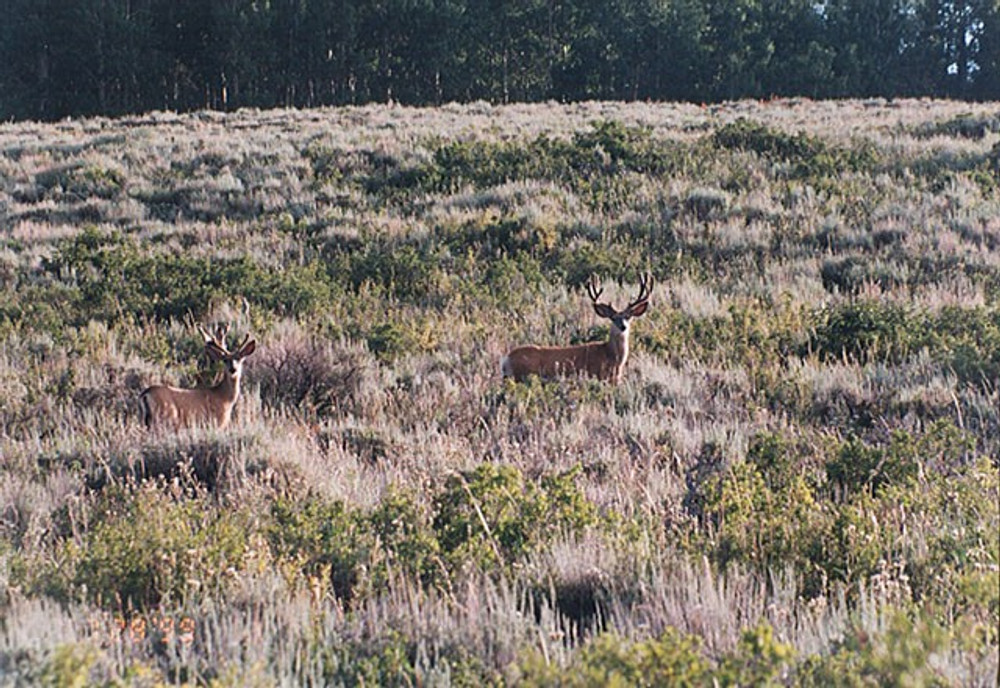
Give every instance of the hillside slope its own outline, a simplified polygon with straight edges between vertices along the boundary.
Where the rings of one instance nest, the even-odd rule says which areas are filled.
[[[774,101],[715,106],[606,103],[205,113],[0,125],[0,683],[110,683],[572,685],[694,683],[828,685],[834,680],[993,685],[997,678],[1000,613],[1000,105],[932,101]],[[583,286],[593,273],[603,278],[606,298],[623,307],[646,270],[657,280],[648,313],[632,322],[631,354],[620,386],[584,378],[514,384],[499,377],[500,357],[520,344],[571,344],[607,337],[608,323],[595,315]],[[196,325],[224,322],[257,338],[232,426],[148,435],[138,420],[140,390],[159,381],[190,386],[213,378]]]

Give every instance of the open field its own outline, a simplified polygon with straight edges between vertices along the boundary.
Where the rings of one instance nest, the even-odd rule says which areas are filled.
[[[0,125],[0,685],[108,685],[636,685],[996,685],[1000,668],[1000,105],[923,101],[775,101],[712,106],[600,103],[495,107],[482,103],[421,110],[386,106],[321,110],[176,114]],[[499,359],[516,345],[577,343],[608,336],[607,321],[595,317],[583,285],[596,272],[613,304],[622,307],[647,269],[657,278],[649,311],[632,323],[631,355],[621,385],[578,378],[517,384],[499,379]],[[219,322],[257,338],[232,426],[149,435],[138,421],[138,392],[154,382],[189,385],[212,378],[196,325]]]

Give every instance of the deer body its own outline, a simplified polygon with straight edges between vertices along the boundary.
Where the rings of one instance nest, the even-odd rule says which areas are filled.
[[[594,342],[572,346],[524,346],[513,349],[501,361],[501,375],[521,381],[532,375],[548,378],[566,375],[585,374],[617,384],[621,379],[629,352],[629,327],[631,318],[640,316],[646,311],[652,283],[648,276],[643,276],[641,284],[640,294],[625,310],[617,311],[609,304],[597,302],[601,292],[594,279],[588,284],[588,289],[596,314],[611,320],[609,339],[604,342]]]
[[[227,376],[217,386],[206,388],[181,388],[163,385],[150,387],[143,392],[140,398],[143,405],[144,415],[148,426],[164,424],[177,427],[199,424],[213,424],[223,428],[228,424],[231,418],[233,408],[239,396],[239,380],[234,381]]]
[[[605,380],[616,382],[620,380],[628,355],[629,347],[627,333],[613,334],[607,342],[595,342],[574,346],[524,346],[513,349],[501,360],[501,370],[503,375],[521,381],[533,374],[546,378],[583,373]]]
[[[256,344],[247,335],[240,347],[234,352],[229,352],[224,343],[227,328],[214,337],[202,330],[206,343],[206,351],[211,359],[224,362],[225,368],[221,381],[210,387],[181,388],[165,385],[150,386],[139,397],[145,423],[150,428],[165,426],[175,428],[201,424],[225,427],[230,423],[233,409],[239,397],[243,359],[254,352]]]

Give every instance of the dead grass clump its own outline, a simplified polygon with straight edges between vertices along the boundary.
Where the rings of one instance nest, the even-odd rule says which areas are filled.
[[[79,386],[74,389],[71,396],[72,402],[78,408],[103,412],[122,419],[135,416],[137,412],[137,402],[139,394],[146,388],[145,373],[134,368],[108,365],[101,367],[106,376],[106,382],[91,386]]]
[[[60,463],[85,467],[84,484],[88,490],[100,491],[112,484],[131,485],[160,480],[184,485],[223,497],[236,495],[251,487],[261,487],[275,494],[300,493],[303,487],[303,471],[293,457],[285,456],[281,448],[260,433],[258,428],[252,427],[243,432],[233,432],[202,428],[196,428],[158,436],[146,435],[115,447],[91,450],[75,456],[59,455]]]
[[[338,342],[325,341],[309,335],[294,327],[288,327],[283,331],[276,332],[252,363],[252,377],[260,385],[260,395],[266,404],[275,408],[283,408],[308,417],[324,417],[340,413],[357,413],[362,408],[371,389],[369,369],[374,367],[371,357],[361,347],[342,340]]]
[[[729,205],[729,195],[720,189],[701,187],[690,189],[682,204],[685,211],[694,215],[697,220],[703,222],[713,219],[718,219],[724,214]]]
[[[990,133],[1000,132],[1000,114],[992,114],[974,115],[970,113],[965,113],[942,121],[930,121],[914,127],[913,135],[919,138],[929,138],[939,136],[946,136],[976,140],[980,140],[984,138]]]

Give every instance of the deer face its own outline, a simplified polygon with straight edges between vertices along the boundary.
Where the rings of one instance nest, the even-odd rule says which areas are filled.
[[[601,317],[609,319],[612,325],[612,329],[614,334],[624,335],[628,334],[630,322],[631,318],[640,316],[647,310],[648,302],[644,301],[631,306],[622,311],[615,310],[610,304],[602,303],[594,303],[595,312]]]
[[[245,358],[254,352],[256,345],[255,340],[251,340],[247,339],[237,351],[231,353],[214,341],[210,341],[206,343],[206,351],[212,360],[223,362],[226,375],[233,379],[237,378],[241,375],[243,363]]]

